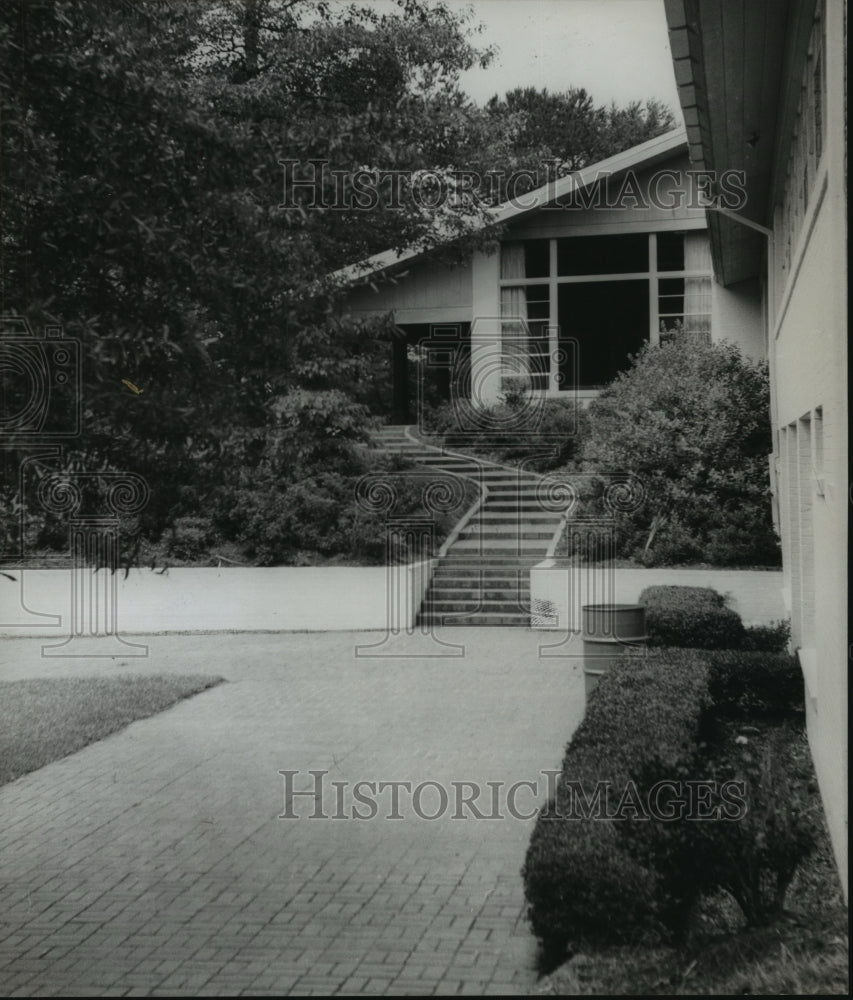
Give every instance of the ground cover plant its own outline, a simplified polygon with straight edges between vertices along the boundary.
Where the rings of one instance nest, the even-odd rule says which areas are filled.
[[[424,441],[501,464],[522,465],[527,469],[542,473],[563,468],[577,456],[586,423],[583,409],[577,404],[567,401],[548,399],[539,407],[527,408],[528,394],[524,391],[507,389],[500,403],[478,410],[476,426],[461,428],[461,419],[455,407],[450,402],[439,402],[423,409],[420,429]]]
[[[196,675],[125,675],[110,677],[69,677],[27,679],[0,683],[0,784],[4,784],[75,752],[124,728],[132,722],[159,713],[184,699],[221,683],[222,678]]]

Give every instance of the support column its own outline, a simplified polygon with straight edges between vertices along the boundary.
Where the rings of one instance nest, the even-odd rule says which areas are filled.
[[[471,381],[471,404],[475,407],[485,407],[495,405],[500,399],[503,362],[502,353],[500,287],[499,282],[500,257],[499,252],[488,254],[479,251],[474,253],[472,265]]]
[[[392,362],[391,366],[392,380],[392,411],[391,416],[393,424],[409,424],[411,419],[408,377],[408,347],[405,335],[401,332],[392,335]]]

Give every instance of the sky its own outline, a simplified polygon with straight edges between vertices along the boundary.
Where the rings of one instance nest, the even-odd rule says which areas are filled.
[[[654,97],[666,102],[681,120],[670,55],[663,0],[467,0],[474,10],[474,20],[485,25],[478,38],[482,44],[499,46],[500,52],[487,70],[471,70],[462,75],[462,88],[480,105],[496,92],[502,93],[517,86],[532,86],[557,91],[583,86],[598,104],[614,101],[619,105]]]

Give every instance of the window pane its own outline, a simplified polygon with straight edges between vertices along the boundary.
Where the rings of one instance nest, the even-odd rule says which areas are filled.
[[[543,240],[529,240],[524,242],[526,278],[543,278],[549,276],[549,264],[550,260],[549,241]]]
[[[501,247],[501,270],[500,275],[502,279],[545,278],[549,277],[549,240],[529,240],[528,241],[508,242],[503,243]]]
[[[644,233],[615,236],[573,237],[560,239],[557,243],[558,275],[563,276],[633,273],[648,272],[648,237]]]
[[[684,271],[684,235],[680,233],[657,233],[657,266],[659,271]]]

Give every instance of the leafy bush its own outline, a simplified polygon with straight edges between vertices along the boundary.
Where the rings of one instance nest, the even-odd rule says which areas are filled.
[[[703,655],[709,669],[709,690],[717,710],[745,715],[779,713],[802,710],[804,689],[802,672],[796,657],[784,653],[731,650],[709,650]]]
[[[712,588],[704,587],[673,585],[655,585],[645,588],[640,596],[640,602],[647,607],[698,607],[721,608],[725,606],[725,598]]]
[[[784,620],[770,625],[758,625],[750,626],[745,629],[745,636],[742,645],[743,650],[783,653],[787,651],[791,636],[790,621]]]
[[[524,466],[535,471],[543,472],[562,467],[574,460],[578,453],[586,425],[585,410],[571,402],[549,399],[538,409],[527,411],[522,407],[528,396],[510,384],[505,390],[503,402],[478,412],[479,425],[476,429],[460,428],[460,420],[452,404],[446,403],[427,409],[424,414],[424,430],[431,436],[436,436],[445,447],[465,451],[494,462]]]
[[[772,527],[767,456],[771,450],[767,365],[749,362],[733,345],[704,343],[675,335],[669,342],[644,348],[634,360],[631,368],[606,387],[587,410],[589,426],[579,457],[579,467],[591,474],[633,473],[644,483],[645,499],[636,511],[618,515],[619,555],[655,565],[702,561],[718,565],[779,565],[779,546]]]
[[[816,805],[809,786],[810,775],[785,753],[777,734],[756,732],[756,727],[748,727],[749,735],[737,730],[742,727],[730,726],[717,739],[711,756],[704,766],[705,777],[713,779],[718,788],[725,782],[742,781],[745,793],[743,813],[735,821],[716,818],[694,823],[686,830],[683,878],[701,880],[706,891],[723,888],[736,900],[750,925],[757,926],[769,923],[782,913],[786,891],[798,866],[814,848],[817,838]],[[714,793],[708,803],[710,810],[720,804],[719,793]]]
[[[795,760],[783,761],[784,748],[774,729],[756,740],[758,729],[742,720],[798,706],[803,686],[792,658],[766,653],[668,648],[643,657],[625,656],[602,679],[589,701],[586,716],[568,746],[554,795],[537,818],[522,871],[529,918],[548,962],[560,958],[568,942],[621,943],[682,936],[698,898],[723,890],[733,895],[750,923],[764,923],[778,916],[789,881],[814,844],[815,818],[811,810],[810,773]],[[694,781],[707,785],[702,823],[686,816],[665,820],[608,802],[606,814],[594,807],[601,781],[618,792],[633,784],[641,811],[656,786],[663,782]],[[742,801],[720,786],[731,781],[742,782]],[[719,594],[699,594],[709,607],[716,607]],[[732,807],[746,802],[746,811],[732,814]]]
[[[647,588],[640,594],[639,603],[646,607],[646,628],[649,645],[709,649],[739,649],[744,641],[745,631],[739,615],[725,606],[723,598],[709,588],[665,586]]]
[[[615,819],[621,805],[610,801],[606,818],[577,811],[577,796],[581,789],[588,802],[594,798],[597,782],[607,781],[618,796],[636,779],[648,780],[652,774],[668,779],[689,773],[697,750],[701,713],[707,702],[707,676],[695,653],[690,651],[652,658],[627,656],[603,677],[590,700],[585,717],[567,749],[554,798],[541,812],[533,831],[522,872],[530,922],[547,955],[557,953],[570,940],[613,942],[638,940],[661,932],[684,890],[675,886],[665,871],[643,863],[649,848],[633,843],[627,829],[633,827],[657,828],[660,824]]]
[[[417,517],[434,523],[436,546],[445,537],[473,501],[476,491],[472,484],[458,479],[458,503],[451,509],[436,516],[424,507],[424,479],[400,461],[381,458],[372,453],[359,467],[318,473],[295,482],[284,482],[269,463],[245,476],[239,485],[222,491],[218,505],[220,526],[225,537],[236,541],[244,547],[249,558],[259,565],[291,565],[314,561],[317,555],[327,558],[340,557],[366,565],[410,560],[433,554],[411,550],[386,551],[387,517]],[[372,512],[364,509],[357,499],[358,482],[365,473],[387,474],[387,481],[395,493],[392,511]]]
[[[216,537],[216,529],[209,517],[203,516],[185,516],[176,518],[172,526],[166,533],[167,552],[170,557],[182,561],[191,561],[199,558],[205,554]]]

